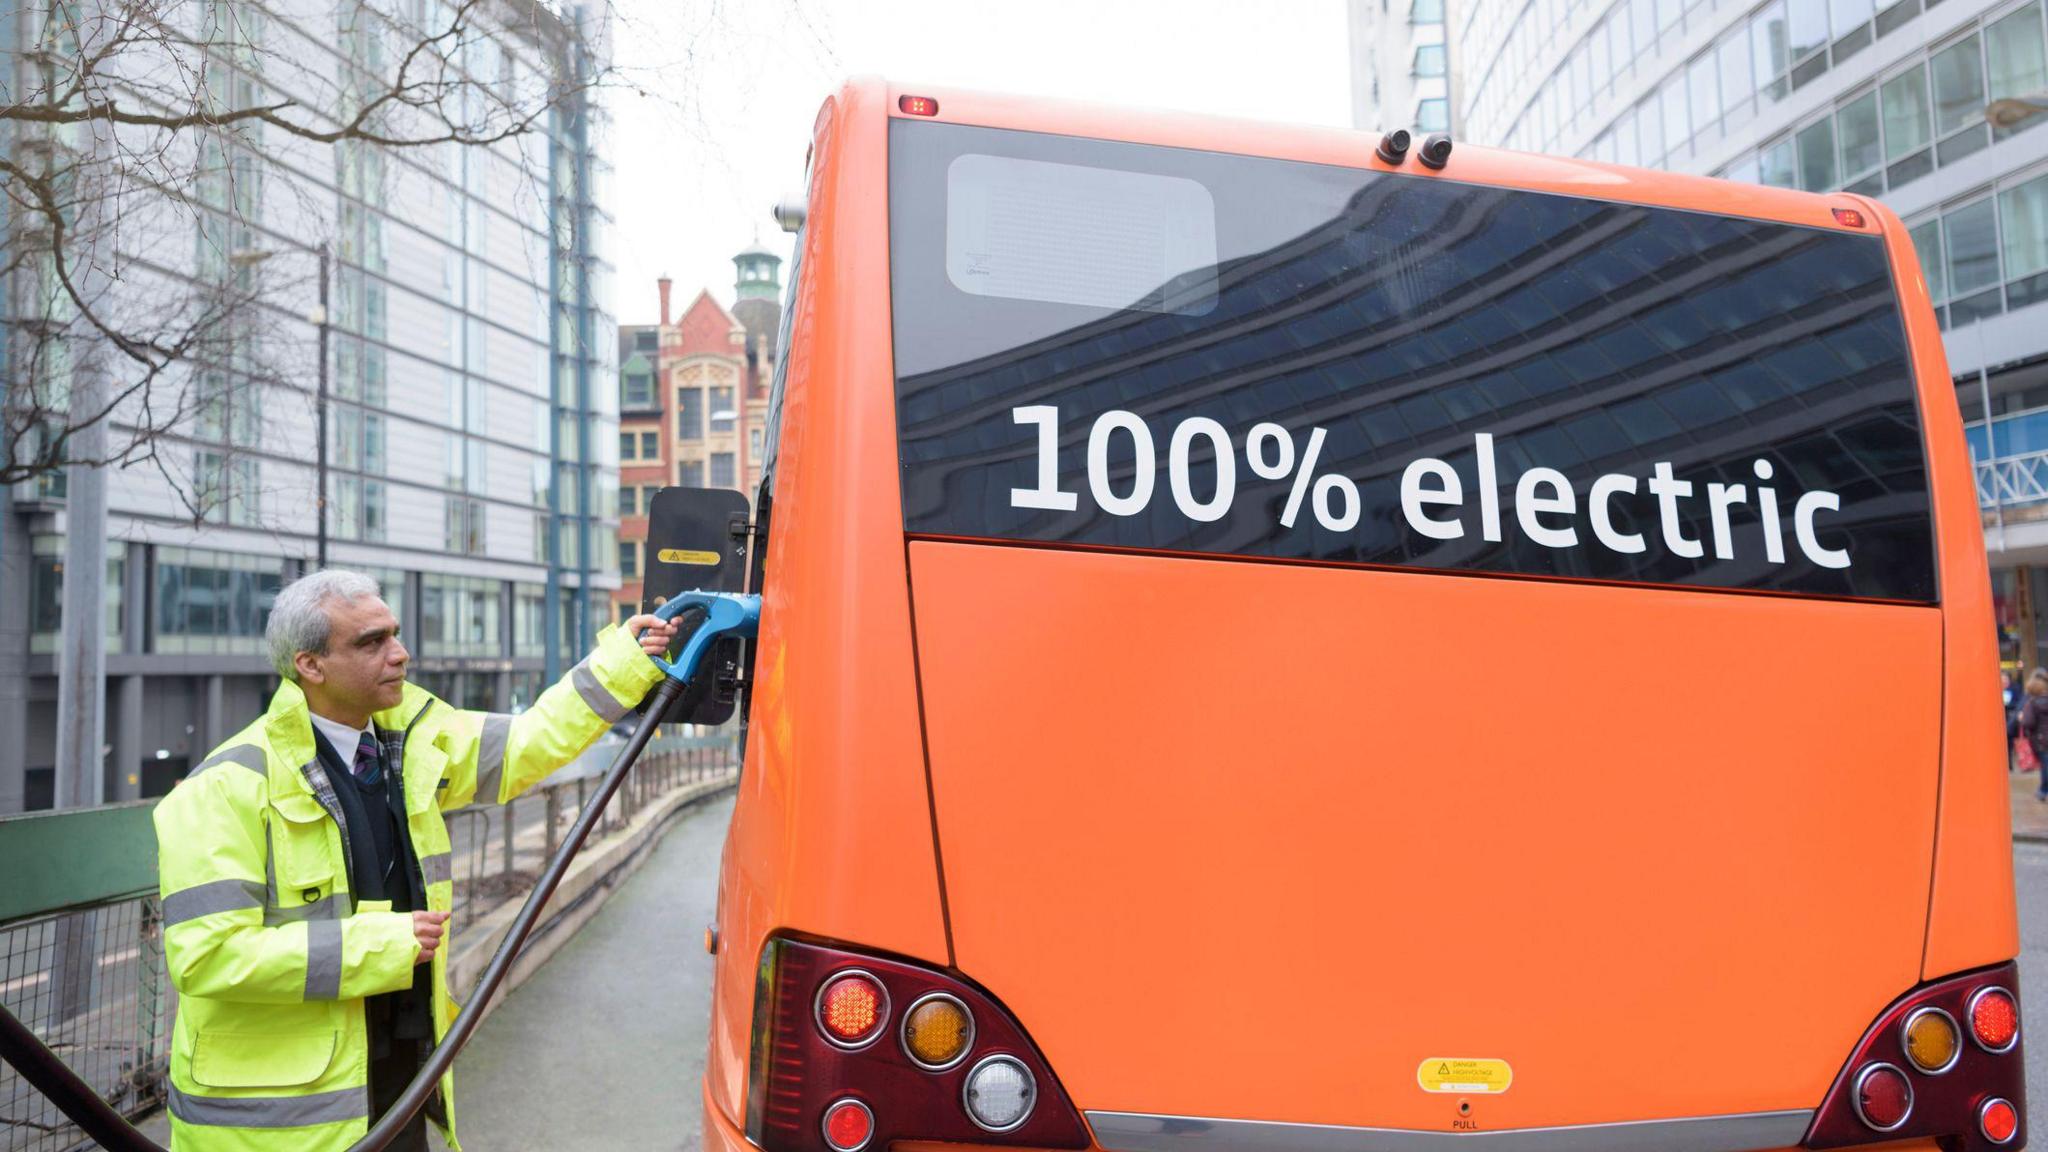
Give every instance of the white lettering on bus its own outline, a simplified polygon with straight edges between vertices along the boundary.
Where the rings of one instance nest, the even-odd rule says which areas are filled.
[[[1464,525],[1456,520],[1432,520],[1423,511],[1423,505],[1458,506],[1463,500],[1461,482],[1455,470],[1444,461],[1432,458],[1422,458],[1410,463],[1403,473],[1401,484],[1401,501],[1404,514],[1411,528],[1424,535],[1441,540],[1454,540],[1463,537]],[[1435,488],[1424,488],[1425,479],[1435,479]]]
[[[1287,481],[1290,488],[1277,524],[1290,530],[1305,513],[1327,532],[1351,532],[1363,519],[1359,488],[1349,476],[1317,469],[1327,430],[1314,427],[1298,454],[1293,434],[1277,423],[1260,422],[1245,437],[1246,466],[1261,481]],[[1620,531],[1615,522],[1617,498],[1645,492],[1655,500],[1659,538],[1672,555],[1692,559],[1705,557],[1709,541],[1685,535],[1685,521],[1694,513],[1695,481],[1678,479],[1671,461],[1655,461],[1647,478],[1617,473],[1600,474],[1589,487],[1585,508],[1594,540],[1609,551],[1633,555],[1648,551],[1645,533]],[[1086,445],[1086,476],[1090,495],[1098,508],[1120,518],[1142,515],[1153,500],[1160,465],[1153,432],[1142,415],[1114,409],[1094,419]],[[1178,422],[1168,439],[1167,482],[1175,507],[1191,521],[1210,523],[1228,516],[1237,494],[1238,476],[1233,436],[1223,424],[1209,417],[1191,417]],[[1514,478],[1515,523],[1524,537],[1547,549],[1581,547],[1579,495],[1568,476],[1553,467],[1535,466]],[[1463,482],[1457,469],[1443,459],[1423,457],[1406,464],[1399,481],[1400,510],[1409,529],[1431,539],[1449,541],[1465,537]],[[1036,429],[1035,486],[1010,488],[1011,507],[1057,511],[1078,511],[1078,494],[1059,490],[1059,409],[1049,404],[1012,408],[1013,423]],[[1793,507],[1793,536],[1804,559],[1823,568],[1844,569],[1852,564],[1848,550],[1821,544],[1819,513],[1841,511],[1840,495],[1819,489],[1798,495]],[[1752,489],[1746,483],[1704,483],[1708,528],[1715,560],[1735,560],[1739,545],[1733,511],[1751,505]],[[1504,539],[1496,436],[1477,432],[1473,440],[1480,536],[1493,544]],[[1770,564],[1786,563],[1784,527],[1776,489],[1761,482],[1752,490],[1764,554]],[[1112,488],[1112,446],[1120,430],[1128,441],[1128,491],[1120,494]],[[1205,440],[1212,479],[1206,500],[1197,495],[1195,446]],[[1761,457],[1751,465],[1758,481],[1772,481],[1776,469]]]

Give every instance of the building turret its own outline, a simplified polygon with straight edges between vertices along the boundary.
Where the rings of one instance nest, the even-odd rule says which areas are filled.
[[[736,300],[732,313],[746,329],[745,356],[747,368],[747,396],[752,397],[765,396],[777,353],[775,343],[779,328],[781,288],[779,273],[781,258],[757,241],[733,258],[736,268]]]

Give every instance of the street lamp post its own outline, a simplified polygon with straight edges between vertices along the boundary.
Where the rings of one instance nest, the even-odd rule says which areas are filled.
[[[319,271],[318,306],[314,317],[318,330],[317,349],[318,360],[316,413],[317,435],[316,463],[317,479],[316,512],[316,565],[323,570],[328,564],[328,493],[329,301],[330,248],[323,240],[317,249]]]

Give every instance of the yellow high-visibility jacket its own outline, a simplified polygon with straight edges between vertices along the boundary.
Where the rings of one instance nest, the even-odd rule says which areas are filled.
[[[155,808],[166,963],[178,1000],[171,1057],[169,1099],[173,1146],[181,1152],[322,1152],[346,1149],[370,1124],[365,997],[410,987],[418,948],[410,914],[351,898],[342,814],[316,750],[309,708],[297,684],[284,682],[265,715],[217,749]],[[409,683],[399,706],[375,715],[374,723],[402,777],[408,826],[430,910],[451,909],[451,846],[442,813],[477,800],[505,802],[579,755],[662,679],[633,636],[607,627],[592,654],[518,716],[458,710]],[[446,985],[453,925],[432,962],[432,1008],[437,1041],[458,1012]],[[441,1083],[450,1147],[455,1147],[452,1075]]]

